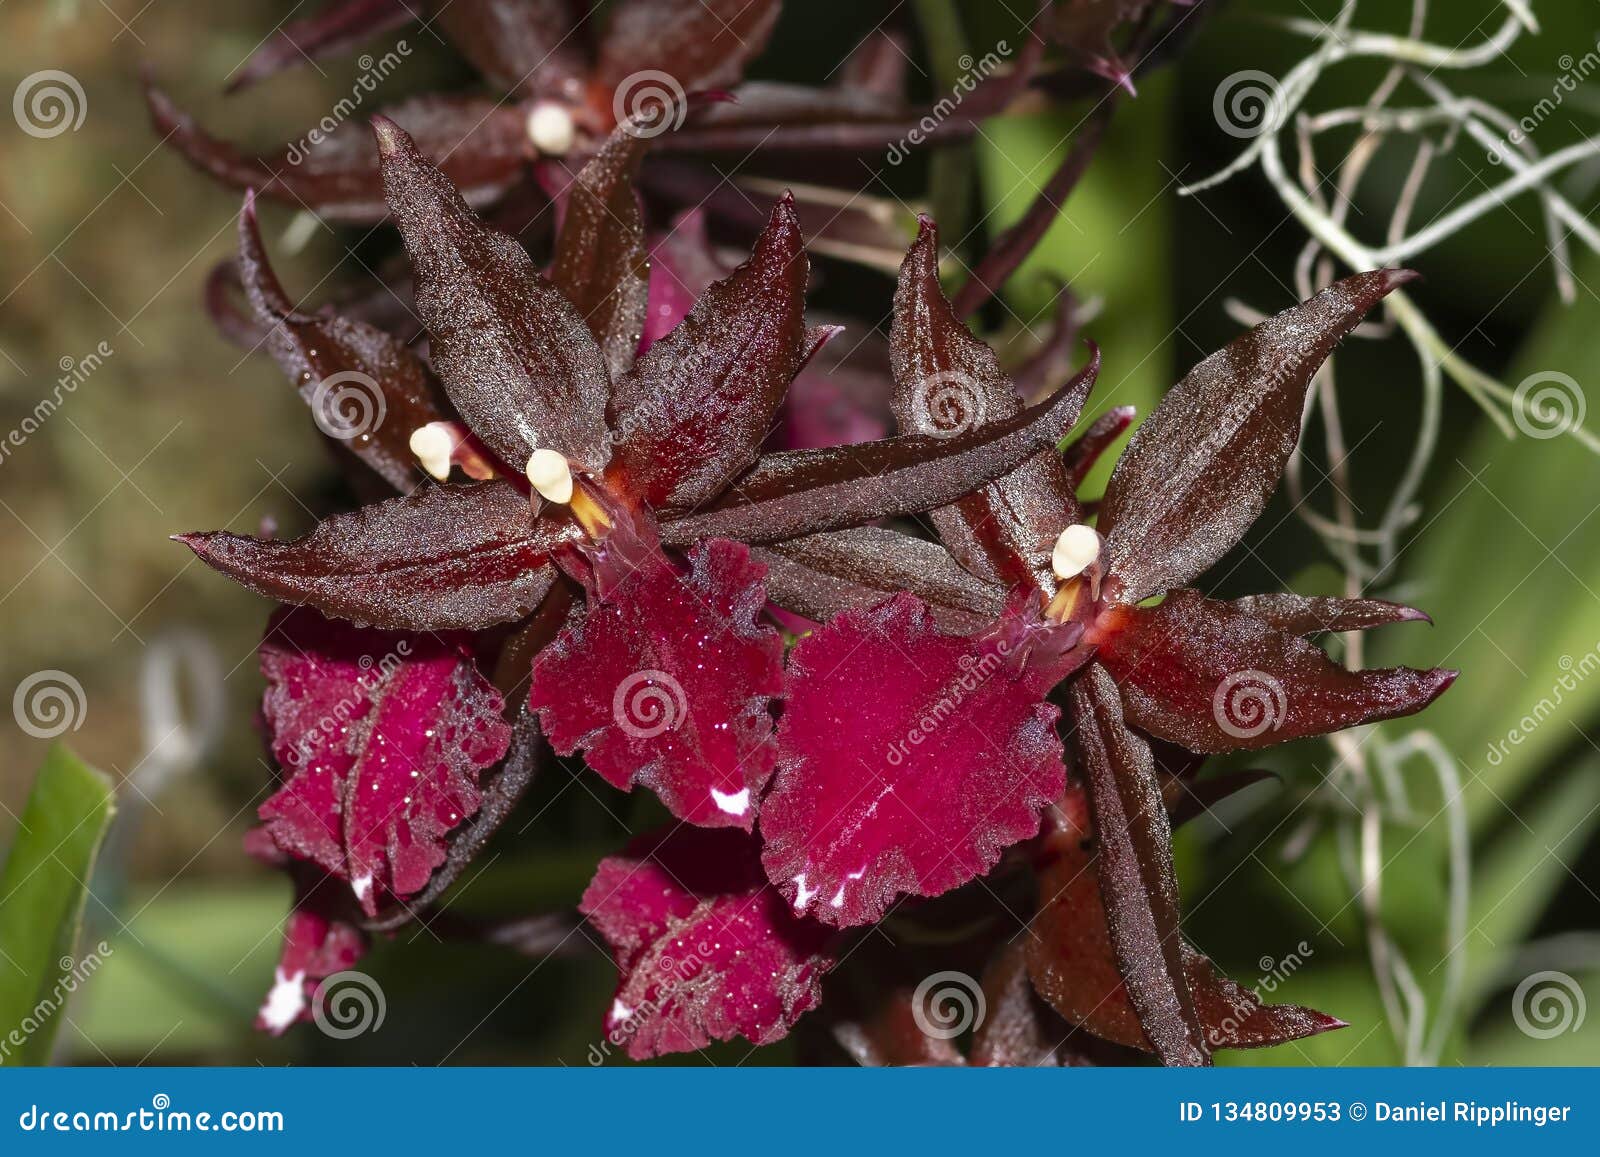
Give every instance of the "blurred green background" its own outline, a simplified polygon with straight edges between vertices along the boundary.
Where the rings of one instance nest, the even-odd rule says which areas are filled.
[[[276,1042],[249,1027],[272,973],[289,887],[239,850],[268,776],[252,721],[261,688],[252,653],[268,607],[197,565],[167,534],[273,521],[288,535],[347,500],[300,401],[265,358],[246,358],[214,334],[199,307],[204,275],[230,252],[239,198],[196,174],[152,138],[137,85],[142,63],[212,130],[261,145],[292,138],[347,90],[356,65],[335,59],[225,100],[219,86],[290,4],[33,0],[0,6],[0,93],[41,69],[62,69],[81,83],[87,110],[80,128],[44,140],[0,126],[0,431],[20,431],[64,371],[98,352],[99,364],[0,463],[0,689],[9,693],[41,671],[66,672],[84,691],[64,739],[118,783],[118,815],[98,867],[81,944],[108,942],[108,960],[62,1016],[55,1058],[91,1064],[331,1061],[587,1063],[614,975],[593,941],[546,962],[409,928],[370,958],[389,1006],[383,1031],[339,1042],[305,1027]],[[1356,898],[1349,885],[1351,798],[1318,788],[1336,768],[1329,744],[1307,742],[1271,755],[1283,785],[1255,791],[1182,834],[1180,860],[1190,935],[1238,980],[1343,1017],[1352,1028],[1232,1063],[1387,1064],[1407,1058],[1406,1031],[1440,1034],[1437,1060],[1475,1065],[1600,1062],[1600,1013],[1553,1035],[1522,1031],[1514,1014],[1517,985],[1543,971],[1571,978],[1578,1002],[1600,989],[1600,677],[1543,699],[1600,644],[1600,460],[1569,438],[1506,440],[1458,389],[1447,387],[1443,432],[1414,531],[1374,592],[1426,608],[1437,623],[1372,640],[1367,660],[1460,667],[1459,685],[1422,719],[1383,727],[1385,744],[1424,728],[1450,757],[1459,791],[1415,758],[1394,771],[1408,807],[1388,809],[1382,828],[1382,895]],[[1141,79],[1139,99],[1124,103],[1090,177],[984,323],[1005,343],[1045,324],[1060,285],[1095,310],[1084,330],[1106,353],[1096,404],[1150,406],[1187,367],[1240,332],[1223,308],[1230,297],[1271,313],[1292,303],[1292,267],[1305,236],[1255,169],[1196,199],[1176,188],[1223,166],[1244,143],[1219,130],[1212,100],[1226,79],[1245,69],[1280,77],[1308,48],[1267,18],[1331,14],[1337,4],[1238,0],[1214,10],[1172,69]],[[1523,197],[1422,259],[1417,299],[1452,347],[1511,386],[1541,371],[1570,374],[1600,409],[1600,262],[1577,260],[1575,303],[1558,302],[1536,201]],[[572,904],[600,856],[619,847],[649,808],[573,767],[550,767],[524,809],[532,827],[505,841],[460,899],[472,909],[518,915]],[[1369,524],[1393,489],[1416,432],[1421,379],[1412,347],[1399,338],[1352,344],[1338,371],[1354,503]],[[993,120],[952,167],[968,200],[967,219],[944,234],[970,258],[1049,178],[1082,106]],[[1519,116],[1597,43],[1600,2],[1535,3],[1544,27],[1459,85]],[[1333,594],[1338,575],[1321,543],[1281,499],[1211,584],[1224,595],[1282,588]],[[820,79],[895,5],[818,0],[789,10],[757,74]],[[320,228],[282,272],[294,292],[356,280],[388,237]],[[0,777],[0,846],[11,844],[48,744],[4,718]],[[1425,221],[1505,177],[1468,141],[1441,154],[1416,212]],[[1379,154],[1350,214],[1353,232],[1380,239],[1411,159],[1399,149]],[[888,317],[889,278],[823,264],[814,303]],[[1426,35],[1444,46],[1481,42],[1506,11],[1493,0],[1435,0]],[[1600,130],[1600,81],[1588,80],[1537,131],[1547,154]],[[431,41],[393,81],[395,97],[457,82],[462,68]],[[1375,977],[1367,906],[1408,963],[1396,1020]],[[1328,75],[1310,107],[1358,104],[1381,79],[1382,66],[1352,63]],[[929,167],[862,168],[869,192],[925,204]],[[197,761],[171,745],[171,720],[198,717],[220,689],[218,726]],[[1004,4],[957,3],[971,45],[1017,32]],[[1600,170],[1594,162],[1565,172],[1558,187],[1590,210]],[[1401,30],[1408,4],[1366,1],[1361,24]],[[1527,741],[1491,759],[1491,744],[1537,710]],[[1472,840],[1453,886],[1451,823]],[[275,252],[293,221],[279,209],[264,218]],[[1451,903],[1465,904],[1466,940],[1451,935]],[[1446,999],[1451,958],[1465,962],[1454,999]],[[178,714],[160,697],[180,670]],[[710,1055],[736,1063],[750,1050],[731,1046]],[[1282,961],[1301,960],[1279,988]]]

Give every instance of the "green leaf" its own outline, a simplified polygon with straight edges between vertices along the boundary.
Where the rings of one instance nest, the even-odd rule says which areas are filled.
[[[0,1064],[46,1064],[63,1016],[65,1001],[99,964],[100,953],[76,960],[76,940],[94,860],[113,813],[113,789],[109,778],[81,761],[62,745],[52,746],[34,784],[0,876],[0,1029],[20,1036],[0,1038]]]
[[[1600,475],[1593,455],[1571,437],[1521,437],[1509,442],[1486,422],[1462,455],[1440,461],[1427,527],[1402,561],[1408,600],[1433,615],[1435,631],[1385,631],[1374,637],[1373,663],[1449,664],[1463,671],[1454,687],[1410,725],[1433,730],[1461,763],[1474,835],[1511,819],[1519,797],[1553,758],[1586,745],[1581,728],[1600,711],[1600,598]],[[1583,293],[1571,309],[1554,305],[1504,380],[1513,387],[1540,374],[1562,374],[1578,390],[1593,377],[1593,336],[1600,327],[1600,298]],[[1600,262],[1590,260],[1575,271],[1583,284],[1600,277]],[[1600,415],[1600,395],[1583,400],[1591,423]]]

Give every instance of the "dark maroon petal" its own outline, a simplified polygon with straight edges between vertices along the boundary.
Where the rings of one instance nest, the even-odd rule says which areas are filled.
[[[333,0],[315,14],[285,23],[254,51],[233,76],[226,91],[234,92],[279,72],[313,60],[341,53],[383,33],[405,26],[417,19],[417,12],[404,0]]]
[[[714,539],[688,551],[689,573],[681,574],[659,553],[602,596],[591,591],[587,612],[540,653],[534,665],[530,704],[538,710],[551,745],[562,755],[583,748],[587,763],[613,785],[626,791],[637,783],[651,788],[677,817],[698,825],[751,827],[774,760],[769,704],[782,690],[782,641],[776,631],[755,621],[765,602],[764,568],[749,560],[747,547]]]
[[[896,293],[891,345],[895,386],[893,409],[902,432],[945,436],[1013,417],[1023,406],[990,347],[972,335],[956,315],[939,284],[937,228],[924,217],[919,235],[903,263]],[[944,544],[964,566],[990,581],[1010,585],[1032,581],[1052,593],[1057,585],[1049,564],[1052,549],[1063,528],[1081,521],[1081,512],[1058,453],[1053,446],[1034,455],[1015,470],[950,507],[934,511],[931,516]],[[1098,368],[1098,355],[1080,378],[1084,394],[1091,387]]]
[[[462,200],[446,175],[422,157],[409,136],[390,121],[375,117],[385,189],[415,271],[417,310],[430,329],[432,359],[455,405],[477,436],[505,462],[521,467],[535,448],[552,448],[590,471],[602,469],[608,455],[604,412],[611,385],[602,352],[575,307],[537,271],[527,253],[515,240],[484,225]]]
[[[797,84],[756,81],[741,84],[734,92],[735,101],[713,104],[697,111],[681,129],[661,139],[662,152],[695,152],[763,148],[789,150],[847,148],[858,145],[885,147],[904,136],[917,117],[902,99],[860,89],[826,89]]]
[[[252,351],[266,341],[270,329],[256,320],[243,297],[238,263],[233,257],[215,264],[207,276],[203,292],[204,307],[218,332],[228,341],[243,350]]]
[[[1099,514],[1098,527],[1106,541],[1102,565],[1121,585],[1116,597],[1131,604],[1194,579],[1230,550],[1264,509],[1299,438],[1304,399],[1313,375],[1336,346],[1382,298],[1415,276],[1407,271],[1385,270],[1348,277],[1307,301],[1261,324],[1191,370],[1136,431],[1112,475]]]
[[[622,980],[604,1026],[607,1045],[624,1047],[635,1060],[692,1050],[740,1036],[760,1046],[783,1038],[801,1014],[816,1006],[821,998],[820,979],[833,965],[830,929],[795,917],[761,873],[757,842],[745,833],[680,826],[635,840],[624,854],[603,860],[579,907],[611,947]]]
[[[571,100],[578,96],[588,67],[588,45],[582,29],[584,12],[568,0],[428,0],[427,9],[438,29],[498,89],[510,95],[534,95]]]
[[[296,1022],[313,1020],[317,988],[325,978],[352,968],[368,951],[368,936],[354,923],[355,912],[347,901],[348,885],[320,873],[296,873],[295,904],[285,919],[283,945],[271,986],[254,1022],[257,1029],[280,1036]],[[254,829],[247,838],[247,846],[262,839],[270,845],[272,841],[265,829]]]
[[[266,348],[311,407],[318,428],[342,444],[398,490],[410,490],[422,477],[408,443],[411,433],[420,426],[449,417],[448,405],[426,365],[402,341],[371,325],[330,314],[308,314],[297,310],[272,271],[260,236],[252,197],[247,196],[240,218],[240,276],[257,322],[268,327]]]
[[[763,50],[779,14],[782,0],[631,0],[614,6],[609,24],[601,40],[595,72],[598,84],[618,91],[617,102],[622,100],[631,80],[646,71],[666,72],[685,92],[731,86],[742,78],[747,63]]]
[[[349,120],[313,144],[308,136],[269,154],[250,155],[204,131],[160,90],[147,84],[146,95],[156,132],[202,171],[225,184],[312,211],[331,220],[371,223],[388,216],[376,152],[364,125]],[[415,134],[420,148],[429,156],[439,158],[452,183],[475,204],[495,199],[522,176],[528,152],[523,115],[513,107],[477,97],[420,97],[388,109],[386,114]]]
[[[900,595],[867,611],[849,611],[798,644],[791,653],[777,770],[760,818],[767,875],[798,911],[844,928],[878,920],[901,895],[938,896],[989,871],[1007,847],[1038,832],[1040,809],[1059,795],[1064,779],[1061,746],[1052,728],[1059,711],[1044,700],[1054,680],[1008,658],[1013,648],[1006,632],[953,637],[936,632],[930,610],[911,595]]]
[[[579,173],[569,189],[550,273],[551,281],[579,311],[602,350],[612,379],[616,379],[633,363],[644,327],[650,277],[639,204],[633,182],[648,139],[619,127]]]
[[[1383,600],[1304,596],[1290,593],[1276,593],[1250,596],[1231,601],[1233,607],[1262,621],[1277,630],[1293,635],[1306,636],[1324,633],[1358,631],[1400,622],[1419,621],[1432,622],[1423,611]]]
[[[1153,1048],[1118,971],[1097,876],[1094,854],[1076,838],[1060,843],[1059,856],[1040,876],[1041,909],[1025,942],[1028,968],[1037,991],[1069,1022],[1107,1040],[1150,1052]],[[1293,1005],[1263,1005],[1258,997],[1219,973],[1208,959],[1185,941],[1183,947],[1184,970],[1210,1048],[1258,1047],[1279,1044],[1343,1026],[1339,1020]]]
[[[767,588],[769,600],[784,609],[821,624],[844,610],[863,610],[903,590],[928,603],[941,629],[954,632],[973,632],[999,618],[1005,609],[1005,591],[975,577],[960,566],[941,546],[887,529],[870,526],[789,540],[752,551],[768,567]]]
[[[1130,405],[1111,409],[1094,421],[1084,432],[1063,450],[1062,457],[1069,485],[1076,492],[1104,453],[1133,421],[1136,409]]]
[[[327,614],[363,625],[410,630],[476,629],[521,618],[536,607],[556,578],[551,553],[580,533],[567,518],[534,517],[529,500],[514,484],[499,481],[469,485],[428,485],[415,493],[326,519],[303,539],[266,541],[222,532],[177,536],[206,563],[251,590],[282,602],[312,605]]]
[[[657,341],[617,383],[612,403],[612,426],[620,433],[612,470],[618,486],[657,509],[689,510],[721,492],[753,462],[805,352],[804,296],[808,267],[792,202],[781,199],[747,262],[706,291],[680,325]]]
[[[261,646],[261,666],[268,685],[263,707],[274,755],[285,776],[282,787],[258,811],[278,847],[348,882],[369,916],[377,913],[381,897],[404,899],[424,888],[445,857],[445,836],[479,808],[478,771],[497,762],[506,751],[511,731],[501,718],[502,698],[476,669],[461,640],[432,635],[375,632],[326,619],[310,609],[292,608],[276,615]]]
[[[1180,933],[1177,883],[1172,861],[1171,831],[1148,746],[1126,728],[1116,682],[1096,663],[1069,685],[1076,763],[1086,781],[1097,840],[1099,888],[1105,901],[1109,938],[1127,995],[1158,1057],[1167,1065],[1208,1065],[1209,1053],[1187,977]]]
[[[681,214],[668,232],[655,238],[650,245],[649,306],[639,349],[640,355],[678,325],[712,284],[731,272],[720,259],[706,234],[704,211],[695,209]]]
[[[987,1014],[974,1034],[970,1060],[975,1067],[1055,1067],[1061,1063],[1057,1051],[1066,1037],[1058,1018],[1039,997],[1029,976],[1027,942],[1031,937],[1026,933],[1001,949],[981,978]]]
[[[1175,590],[1158,606],[1123,608],[1115,612],[1115,624],[1102,643],[1099,658],[1121,688],[1130,724],[1199,753],[1259,748],[1419,711],[1445,690],[1455,678],[1455,671],[1400,668],[1353,671],[1332,662],[1321,649],[1299,637],[1278,630],[1232,604],[1207,599],[1194,590]]]
[[[765,456],[707,510],[663,525],[663,539],[672,545],[715,534],[756,544],[854,526],[879,518],[902,516],[944,506],[1016,467],[1039,450],[1055,444],[1080,413],[1089,383],[1077,381],[1050,399],[1007,419],[947,438],[914,434],[865,444],[816,450],[776,452]]]

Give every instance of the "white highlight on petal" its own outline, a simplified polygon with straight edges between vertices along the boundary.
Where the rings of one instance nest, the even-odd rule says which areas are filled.
[[[714,788],[710,789],[710,793],[718,808],[731,815],[742,816],[748,811],[750,795],[749,787],[734,793],[724,793]]]
[[[435,422],[426,424],[415,429],[409,438],[409,448],[426,471],[438,481],[447,481],[451,468],[451,460],[455,445],[454,440],[444,424]]]
[[[364,904],[371,892],[374,878],[371,872],[355,877],[352,882],[353,891],[359,901]]]
[[[625,1021],[632,1015],[633,1010],[619,999],[614,999],[610,1012],[610,1019],[613,1024]]]
[[[541,102],[534,105],[527,116],[526,129],[531,142],[540,153],[552,156],[562,156],[569,152],[575,143],[576,127],[571,113],[562,105],[549,102]]]
[[[526,464],[525,473],[530,483],[539,494],[547,500],[559,504],[571,502],[574,486],[571,471],[567,459],[555,450],[541,448],[534,451]]]
[[[812,899],[816,897],[820,889],[816,888],[807,888],[806,884],[805,873],[800,873],[792,878],[797,890],[794,906],[796,913],[803,913]]]
[[[1102,541],[1097,531],[1085,524],[1075,524],[1063,529],[1053,548],[1051,558],[1052,569],[1057,579],[1064,581],[1077,577],[1097,561],[1101,552]]]
[[[303,969],[287,975],[281,966],[275,969],[274,983],[259,1011],[259,1015],[264,1025],[275,1033],[282,1033],[298,1019],[306,1004],[304,986],[306,974]]]

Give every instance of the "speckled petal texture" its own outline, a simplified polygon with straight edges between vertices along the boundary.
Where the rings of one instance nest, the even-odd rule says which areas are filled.
[[[692,1050],[740,1036],[758,1045],[782,1039],[798,1018],[820,1001],[820,978],[834,964],[829,949],[834,934],[822,925],[795,917],[761,873],[755,839],[737,831],[713,831],[680,826],[636,840],[624,854],[603,860],[579,907],[609,944],[622,979],[604,1025],[607,1047],[623,1047],[634,1060]]]
[[[879,919],[900,895],[937,896],[990,870],[1006,847],[1037,833],[1041,807],[1058,797],[1065,780],[1061,746],[1052,728],[1059,711],[1044,701],[1051,681],[1014,669],[1001,637],[944,636],[936,630],[930,608],[910,595],[901,595],[868,610],[846,612],[793,649],[777,770],[762,812],[763,858],[769,877],[797,910],[842,927]]]
[[[313,611],[295,608],[275,615],[259,654],[268,686],[263,708],[274,756],[282,769],[283,785],[258,811],[277,847],[346,881],[370,916],[387,896],[403,898],[422,889],[445,856],[445,836],[479,807],[478,772],[500,760],[509,745],[510,729],[501,716],[502,700],[456,641],[435,636],[371,632],[324,618]]]
[[[1031,926],[1036,935],[1025,940],[1028,969],[1038,990],[1067,1021],[1107,1040],[1148,1051],[1153,1048],[1129,999],[1111,944],[1092,851],[1076,840],[1063,842],[1058,855],[1040,876],[1041,911]],[[1219,973],[1208,959],[1185,941],[1182,945],[1185,971],[1210,1048],[1247,1048],[1279,1044],[1343,1026],[1341,1021],[1294,1005],[1265,1005],[1260,998]]]
[[[764,568],[750,560],[745,546],[713,539],[690,550],[686,575],[657,553],[600,598],[593,597],[583,616],[542,651],[534,664],[530,705],[539,712],[548,740],[561,755],[582,748],[589,766],[624,791],[637,783],[650,787],[677,817],[699,825],[750,827],[773,763],[769,702],[782,691],[782,645],[778,632],[755,621],[765,601]]]

